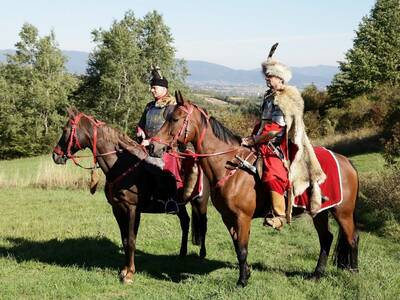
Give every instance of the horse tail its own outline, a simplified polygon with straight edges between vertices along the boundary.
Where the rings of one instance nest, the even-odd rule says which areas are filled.
[[[354,169],[356,173],[357,177],[357,190],[354,209],[353,213],[354,231],[353,242],[352,240],[353,245],[349,244],[347,239],[341,226],[339,228],[338,236],[333,256],[333,261],[335,265],[339,268],[345,269],[349,269],[353,271],[358,271],[358,251],[359,237],[357,227],[357,217],[356,215],[359,196],[359,177],[358,172],[356,168],[353,163],[349,160],[350,164]]]

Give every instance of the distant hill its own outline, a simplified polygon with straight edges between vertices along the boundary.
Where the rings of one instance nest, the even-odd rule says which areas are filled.
[[[264,79],[261,73],[261,69],[245,70],[239,70],[216,64],[200,61],[187,61],[191,76],[190,75],[187,82],[198,85],[206,84],[217,85],[264,85],[265,83]],[[293,77],[291,84],[301,87],[314,83],[318,88],[324,88],[329,85],[334,75],[338,72],[338,68],[334,66],[318,65],[320,66],[298,67],[292,67]]]
[[[189,85],[203,86],[210,85],[216,86],[237,85],[264,85],[265,82],[261,74],[260,69],[244,70],[234,69],[221,65],[202,61],[186,60],[190,74],[188,81]],[[319,66],[296,67],[292,67],[293,77],[291,84],[295,85],[301,88],[313,83],[319,88],[324,88],[329,85],[334,75],[338,72],[338,68],[334,66],[318,65]],[[63,51],[64,55],[68,57],[67,68],[69,72],[79,74],[84,74],[86,70],[89,53],[78,51]],[[0,61],[5,61],[7,54],[12,54],[14,50],[0,50]]]

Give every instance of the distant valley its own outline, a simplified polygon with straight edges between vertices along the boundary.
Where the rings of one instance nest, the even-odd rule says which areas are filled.
[[[207,90],[231,91],[235,90],[241,94],[256,94],[264,88],[265,84],[263,77],[259,69],[247,70],[240,70],[231,68],[221,65],[202,61],[186,60],[190,75],[187,80],[188,84],[195,88]],[[298,86],[299,88],[303,88],[313,82],[318,88],[323,89],[330,84],[333,77],[338,71],[337,66],[317,65],[319,66],[296,67],[292,67],[293,77],[291,84]],[[64,55],[69,59],[66,65],[68,72],[79,74],[84,74],[86,70],[88,57],[89,53],[78,51],[63,51]],[[12,50],[0,50],[0,62],[6,61],[6,55],[15,52]]]

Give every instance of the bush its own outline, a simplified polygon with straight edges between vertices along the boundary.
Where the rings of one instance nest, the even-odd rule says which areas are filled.
[[[373,230],[380,232],[386,233],[386,225],[394,223],[392,222],[400,223],[400,191],[398,187],[400,186],[400,176],[398,176],[400,169],[400,165],[398,165],[381,172],[374,174],[368,174],[361,177],[360,188],[361,186],[361,193],[359,205],[359,221],[366,226],[366,229]],[[396,236],[396,238],[400,238],[400,236]]]
[[[315,85],[311,84],[304,89],[301,94],[303,98],[304,102],[304,109],[306,112],[309,111],[318,111],[320,112],[323,108],[329,101],[329,97],[326,91],[319,91]]]
[[[392,89],[391,92],[387,96],[388,99],[390,99],[389,107],[389,111],[386,116],[384,123],[383,141],[384,147],[384,154],[385,158],[389,164],[395,164],[400,156],[400,88]]]

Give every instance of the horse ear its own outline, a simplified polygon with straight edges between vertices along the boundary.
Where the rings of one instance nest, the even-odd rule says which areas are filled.
[[[76,108],[74,107],[68,107],[67,110],[68,115],[71,119],[72,118],[76,116]]]
[[[178,90],[179,91],[175,91],[175,97],[178,105],[184,105],[184,100],[180,91]]]

